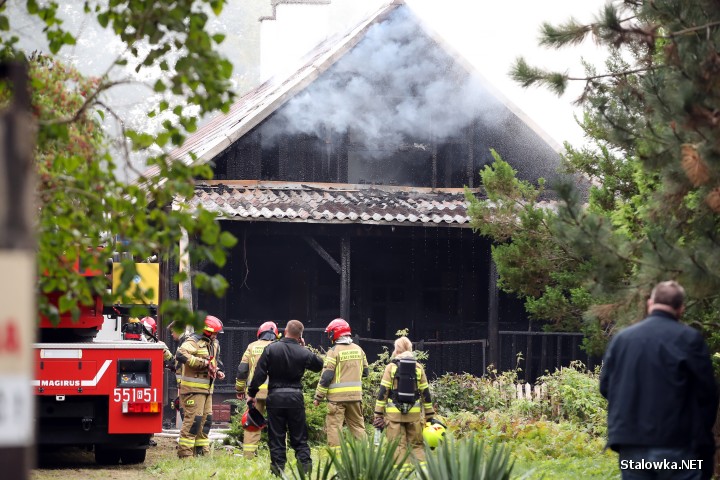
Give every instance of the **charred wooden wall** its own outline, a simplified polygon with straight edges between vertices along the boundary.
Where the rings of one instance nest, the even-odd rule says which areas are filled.
[[[471,125],[455,137],[439,143],[424,140],[412,141],[402,144],[380,145],[373,149],[361,143],[353,143],[349,134],[337,134],[327,130],[324,136],[304,134],[274,136],[271,140],[265,139],[262,127],[258,127],[220,154],[214,161],[214,180],[259,180],[301,182],[350,183],[445,188],[457,188],[478,186],[480,168],[491,161],[489,149],[476,139],[477,126]]]
[[[198,307],[221,317],[228,325],[251,326],[270,319],[283,324],[291,318],[301,319],[308,327],[324,327],[332,319],[340,316],[341,277],[309,244],[305,237],[312,237],[328,254],[340,262],[342,237],[349,240],[351,265],[349,319],[355,333],[372,338],[394,338],[397,330],[409,327],[412,340],[449,340],[488,337],[488,292],[490,280],[489,243],[467,229],[434,227],[400,227],[361,225],[335,225],[258,222],[224,222],[225,228],[237,236],[239,242],[230,253],[226,266],[220,271],[231,285],[224,298],[198,294]],[[514,298],[501,294],[499,298],[499,329],[504,330],[527,329],[527,318],[521,303]]]

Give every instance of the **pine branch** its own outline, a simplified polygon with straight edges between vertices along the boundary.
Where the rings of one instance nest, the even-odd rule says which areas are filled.
[[[557,48],[569,45],[576,45],[580,43],[585,39],[586,35],[594,30],[594,25],[584,25],[577,23],[575,19],[571,18],[564,24],[556,27],[545,21],[541,27],[540,45],[544,46]]]
[[[672,39],[689,33],[693,33],[697,31],[707,29],[714,28],[720,26],[720,21],[716,21],[699,26],[695,27],[688,28],[674,32],[667,35],[658,35],[657,38]]]
[[[661,66],[656,66],[642,67],[609,73],[586,76],[581,77],[571,76],[566,73],[554,72],[549,72],[529,65],[523,57],[519,57],[509,72],[510,77],[516,82],[526,88],[534,85],[544,85],[559,96],[565,93],[568,82],[573,81],[581,81],[586,82],[585,91],[589,89],[594,81],[606,78],[619,78],[624,76],[653,71],[658,70]],[[581,98],[584,98],[586,92],[584,92]]]

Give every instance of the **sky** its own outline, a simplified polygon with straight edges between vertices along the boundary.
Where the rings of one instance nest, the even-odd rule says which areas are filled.
[[[478,0],[406,0],[407,4],[464,57],[469,61],[488,82],[532,119],[560,146],[565,140],[577,146],[584,142],[582,132],[573,117],[582,113],[573,103],[581,91],[581,82],[572,83],[567,93],[561,98],[541,87],[523,88],[509,78],[508,73],[517,56],[524,56],[532,65],[565,71],[577,76],[583,76],[581,58],[601,67],[605,53],[591,41],[587,41],[580,46],[558,50],[551,50],[537,46],[540,26],[545,21],[555,24],[562,24],[572,16],[582,22],[590,22],[600,11],[607,0],[504,0],[500,1]]]

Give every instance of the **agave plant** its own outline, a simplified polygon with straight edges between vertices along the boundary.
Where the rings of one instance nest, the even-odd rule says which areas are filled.
[[[452,437],[448,436],[434,451],[426,446],[426,466],[416,470],[418,478],[422,480],[509,480],[514,464],[509,449],[503,445],[495,444],[488,450],[484,442],[471,437],[455,441]]]
[[[394,455],[398,444],[398,440],[387,442],[382,438],[379,445],[366,440],[357,440],[346,433],[343,438],[339,452],[330,448],[326,448],[330,459],[319,460],[317,467],[309,474],[304,472],[300,465],[293,466],[290,471],[290,475],[286,475],[285,479],[298,480],[404,480],[412,474],[395,467]],[[406,462],[409,453],[408,451],[399,459],[399,463]]]
[[[336,479],[336,475],[332,474],[332,467],[333,463],[330,459],[320,458],[310,473],[306,472],[298,462],[288,468],[290,469],[289,474],[282,473],[285,480],[332,480]]]
[[[387,442],[383,435],[378,446],[374,442],[356,440],[349,435],[345,435],[339,452],[330,450],[330,457],[335,467],[337,480],[399,480],[407,478],[410,473],[395,467],[395,452],[400,440],[395,440]],[[397,460],[399,464],[405,463],[409,454],[409,450]]]

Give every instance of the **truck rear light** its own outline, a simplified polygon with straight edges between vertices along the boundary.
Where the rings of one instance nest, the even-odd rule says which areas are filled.
[[[133,402],[124,401],[122,404],[122,413],[160,413],[160,402]]]

